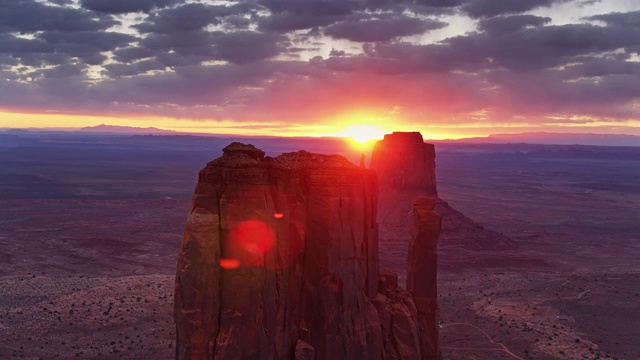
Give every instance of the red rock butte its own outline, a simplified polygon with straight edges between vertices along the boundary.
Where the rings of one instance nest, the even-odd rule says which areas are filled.
[[[434,145],[425,143],[422,136],[419,132],[394,132],[384,136],[383,140],[377,142],[372,153],[370,168],[377,172],[380,186],[400,190],[419,190],[427,196],[437,196],[435,168],[435,150]]]
[[[223,156],[210,162],[201,170],[188,215],[177,266],[174,316],[177,332],[176,359],[437,359],[437,326],[435,336],[428,327],[437,319],[425,320],[425,316],[435,316],[425,298],[435,294],[435,280],[411,283],[416,297],[398,286],[397,275],[388,270],[378,272],[377,183],[375,172],[353,165],[342,156],[313,154],[301,151],[271,158],[251,145],[234,143],[223,149]],[[416,205],[420,216],[414,219],[416,231],[411,238],[415,255],[429,253],[436,245],[423,243],[437,241],[437,234],[424,235],[425,228],[436,231],[433,211],[419,201]],[[416,280],[423,277],[419,259],[409,260],[409,271]]]

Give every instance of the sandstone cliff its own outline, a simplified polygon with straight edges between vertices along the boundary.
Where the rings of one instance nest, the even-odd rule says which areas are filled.
[[[378,173],[380,191],[378,213],[380,248],[380,265],[391,269],[401,275],[399,282],[404,285],[406,279],[402,277],[406,266],[405,260],[409,251],[405,235],[411,230],[412,218],[411,212],[415,199],[420,196],[432,197],[436,200],[435,211],[442,216],[442,232],[439,239],[440,243],[438,264],[440,269],[457,272],[471,270],[481,267],[504,267],[521,266],[529,260],[516,253],[516,246],[509,238],[483,227],[453,208],[445,201],[438,197],[435,179],[435,154],[433,145],[424,143],[420,133],[414,132],[409,133],[395,132],[387,135],[375,145],[371,160],[371,168]]]
[[[395,132],[384,136],[384,140],[377,142],[372,153],[370,168],[376,171],[378,175],[378,180],[381,188],[389,188],[401,190],[419,190],[423,193],[430,196],[436,196],[435,152],[434,145],[425,143],[422,136],[419,132]]]
[[[438,239],[441,231],[442,217],[435,211],[436,199],[431,197],[418,197],[413,206],[413,221],[411,227],[408,256],[407,277],[407,290],[411,293],[418,312],[418,320],[421,332],[423,336],[422,349],[425,359],[439,359],[441,355],[438,347],[438,337],[439,321],[437,299]]]
[[[438,202],[435,175],[435,151],[433,145],[424,143],[421,134],[416,132],[407,133],[395,132],[384,136],[384,139],[376,143],[371,157],[371,168],[377,172],[380,192],[378,216],[381,260],[382,265],[390,268],[397,273],[404,275],[406,269],[406,278],[402,277],[400,283],[406,283],[406,288],[412,295],[418,314],[419,329],[422,336],[421,347],[424,359],[437,359],[441,357],[438,347],[437,276],[438,260],[438,242],[443,218],[433,210]],[[410,234],[408,243],[406,234]]]
[[[417,197],[424,196],[437,197],[435,166],[435,153],[434,146],[430,144],[425,144],[421,134],[417,132],[395,132],[385,135],[383,140],[377,142],[372,153],[370,168],[376,172],[379,180],[380,197],[379,198],[378,215],[381,261],[382,265],[391,269],[401,275],[400,283],[404,284],[406,280],[404,276],[407,266],[408,246],[407,237],[411,229],[413,205]]]
[[[374,172],[357,167],[340,156],[317,155],[302,151],[271,158],[253,146],[234,143],[224,149],[224,155],[208,164],[200,173],[186,225],[177,267],[174,316],[177,329],[176,359],[424,359],[424,338],[421,332],[420,311],[416,307],[410,294],[397,286],[397,277],[389,272],[378,273],[378,246],[376,214],[377,184]]]

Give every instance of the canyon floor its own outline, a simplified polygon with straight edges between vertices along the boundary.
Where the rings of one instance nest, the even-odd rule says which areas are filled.
[[[439,196],[448,202],[441,241],[439,288],[442,350],[446,359],[639,359],[640,351],[640,273],[640,161],[628,157],[628,149],[586,147],[459,145],[437,145],[437,169]],[[199,168],[217,156],[230,139],[203,138],[41,135],[21,137],[0,144],[0,358],[51,359],[172,359],[174,350],[173,301],[173,275],[186,212]],[[400,241],[381,245],[381,265],[396,268],[403,266],[406,242]],[[254,142],[270,155],[302,149],[305,142],[287,144],[263,138]],[[343,152],[333,143],[306,142],[314,152]]]

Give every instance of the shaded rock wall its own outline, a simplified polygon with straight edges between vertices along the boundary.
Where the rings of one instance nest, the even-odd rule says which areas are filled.
[[[383,140],[376,143],[372,153],[370,168],[377,172],[380,188],[389,188],[401,190],[419,190],[426,195],[436,196],[435,153],[434,145],[424,143],[422,135],[418,132],[396,132],[385,135]]]
[[[418,319],[420,330],[423,335],[421,347],[424,354],[424,359],[434,360],[442,357],[438,348],[438,332],[439,326],[438,322],[437,289],[438,245],[438,241],[442,224],[442,217],[435,211],[436,199],[429,197],[419,197],[415,202],[413,208],[413,222],[411,227],[408,256],[407,277],[407,290],[411,293],[418,312]]]
[[[176,359],[381,359],[383,350],[379,320],[373,302],[377,293],[378,259],[376,213],[377,184],[374,172],[356,167],[341,156],[326,156],[301,152],[285,154],[271,159],[252,146],[235,143],[224,149],[224,156],[211,162],[201,171],[186,225],[177,268],[174,315],[177,328]]]
[[[302,151],[271,158],[253,146],[234,143],[223,149],[224,154],[201,170],[189,213],[179,256],[176,279],[174,316],[177,330],[176,359],[399,359],[431,359],[428,355],[438,343],[431,343],[430,320],[424,317],[434,314],[418,283],[414,287],[420,298],[399,287],[397,275],[389,270],[378,272],[377,184],[374,172],[356,166],[340,156],[317,155]],[[409,265],[416,277],[422,279],[420,259],[412,259]],[[423,254],[424,236],[421,232],[415,239],[416,257]],[[428,307],[424,309],[415,306],[414,298]]]
[[[378,215],[381,265],[389,268],[402,275],[406,272],[406,278],[400,278],[401,285],[405,282],[416,310],[421,338],[419,347],[422,352],[422,359],[437,359],[441,357],[438,345],[437,278],[438,256],[438,242],[443,218],[433,210],[438,200],[436,187],[435,164],[435,151],[433,145],[424,143],[421,134],[416,132],[395,132],[385,136],[383,140],[377,142],[374,148],[370,167],[378,173],[380,194]]]

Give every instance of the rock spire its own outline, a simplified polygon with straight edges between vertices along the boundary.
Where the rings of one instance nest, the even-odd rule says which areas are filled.
[[[174,316],[177,330],[176,359],[417,359],[426,359],[420,314],[424,312],[415,306],[412,296],[397,285],[397,276],[387,271],[378,272],[377,186],[375,172],[354,165],[341,156],[318,155],[302,151],[271,158],[251,145],[233,143],[223,150],[223,156],[210,162],[201,170],[190,208],[178,261],[176,280]]]

